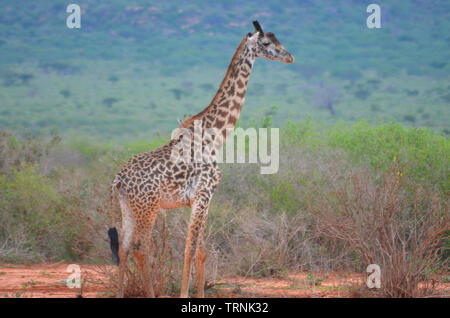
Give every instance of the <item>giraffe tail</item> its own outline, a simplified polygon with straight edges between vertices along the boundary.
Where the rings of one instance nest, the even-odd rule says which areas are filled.
[[[110,190],[110,206],[111,222],[111,226],[108,231],[108,235],[110,240],[110,247],[111,249],[113,262],[118,266],[120,262],[120,258],[118,253],[119,249],[119,239],[118,232],[115,226],[116,221],[115,220],[115,216],[114,195],[115,191],[114,186],[115,188],[118,184],[120,187],[120,183],[118,183],[114,182]]]

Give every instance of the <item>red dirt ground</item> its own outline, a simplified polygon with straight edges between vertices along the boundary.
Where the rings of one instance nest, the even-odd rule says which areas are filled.
[[[360,292],[363,287],[365,277],[360,274],[331,272],[333,273],[294,273],[278,278],[253,278],[235,277],[223,279],[205,293],[210,297],[303,297],[318,297],[322,298],[337,297],[356,297],[361,296]],[[108,277],[104,272],[105,266],[89,265],[81,264],[81,281],[84,282],[82,290],[75,288],[68,288],[65,283],[70,273],[66,272],[68,264],[62,263],[54,264],[24,265],[0,265],[0,298],[7,297],[38,297],[63,298],[78,297],[81,293],[83,298],[98,297],[111,297],[113,294],[103,282],[108,282]],[[439,289],[444,290],[447,296],[450,292],[450,283],[440,283]],[[365,295],[370,295],[366,288]],[[377,296],[375,291],[372,296]]]

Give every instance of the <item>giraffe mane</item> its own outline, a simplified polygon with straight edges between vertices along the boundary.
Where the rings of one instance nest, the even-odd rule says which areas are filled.
[[[226,80],[229,76],[232,71],[233,71],[233,67],[237,59],[240,55],[245,44],[248,36],[244,36],[229,65],[226,73],[216,94],[209,105],[203,110],[201,112],[186,119],[181,122],[179,127],[177,128],[188,128],[194,121],[202,118],[213,106],[217,100],[221,96],[219,96],[222,89],[226,84]]]

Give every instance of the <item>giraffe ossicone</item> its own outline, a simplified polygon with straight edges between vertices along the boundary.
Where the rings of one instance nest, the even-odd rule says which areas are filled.
[[[285,49],[272,32],[264,32],[258,22],[254,21],[255,31],[246,35],[242,40],[233,57],[218,91],[208,107],[199,113],[182,121],[176,135],[165,145],[155,150],[133,156],[117,173],[111,185],[111,227],[108,233],[114,260],[119,266],[119,286],[118,297],[124,297],[124,274],[129,253],[133,253],[134,261],[141,276],[146,297],[154,297],[154,293],[150,268],[151,263],[150,254],[151,233],[159,208],[172,209],[187,206],[192,209],[185,247],[183,274],[180,296],[187,298],[193,258],[195,257],[197,269],[197,297],[204,297],[206,251],[205,246],[205,230],[209,206],[213,195],[221,178],[217,163],[217,154],[219,149],[233,130],[239,117],[245,98],[248,82],[254,62],[258,57],[290,63],[294,63],[294,57]],[[121,226],[117,232],[114,208],[115,196],[118,197],[122,218]],[[209,154],[207,160],[201,157],[205,151]],[[196,138],[196,131],[201,133],[202,138]],[[184,161],[188,157],[194,160]]]

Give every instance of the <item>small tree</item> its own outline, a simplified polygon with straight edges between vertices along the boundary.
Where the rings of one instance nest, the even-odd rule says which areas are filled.
[[[321,82],[317,91],[317,93],[315,99],[315,103],[317,107],[326,109],[330,112],[332,116],[335,116],[336,114],[334,107],[335,104],[338,97],[338,95],[339,91],[337,87],[329,85],[327,85],[322,82]]]

